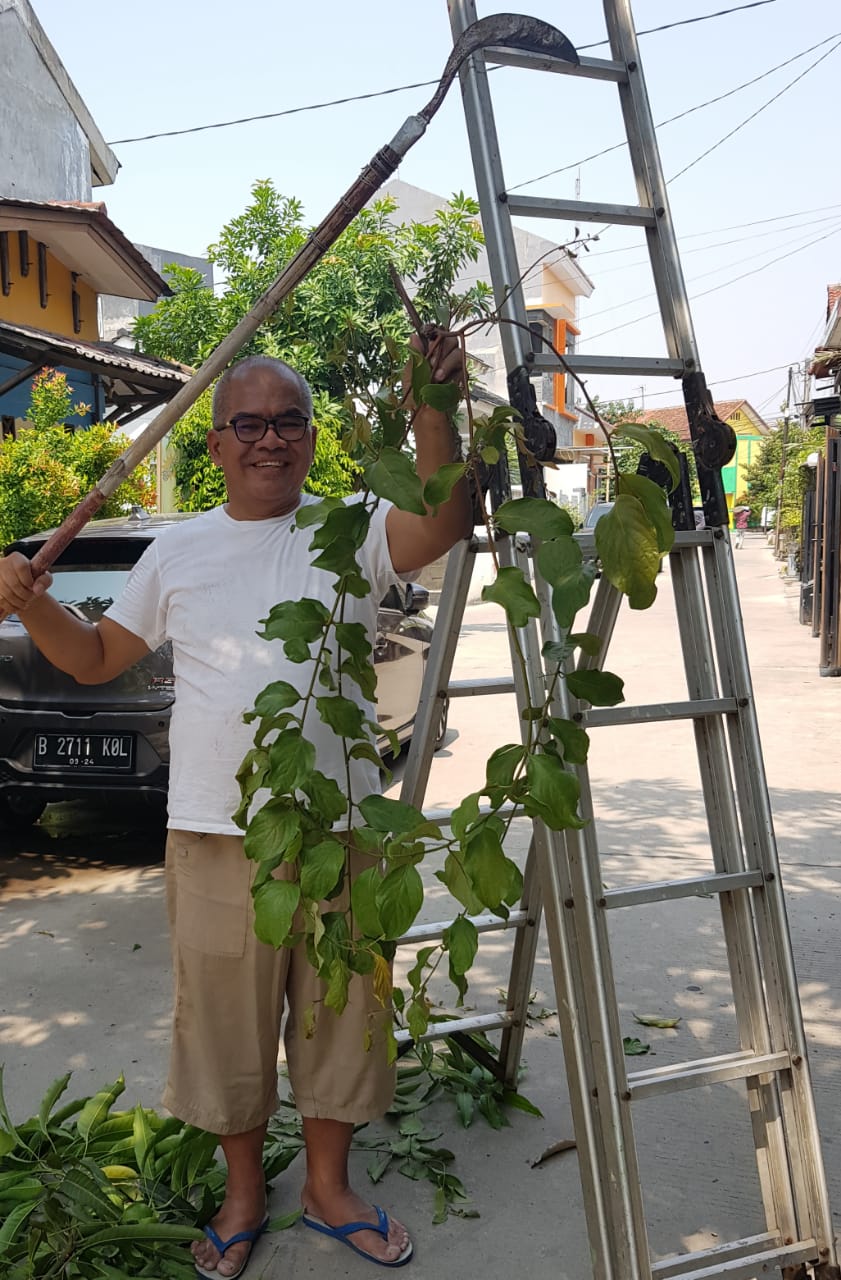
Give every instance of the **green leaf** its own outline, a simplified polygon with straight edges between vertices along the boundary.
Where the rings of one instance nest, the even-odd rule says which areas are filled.
[[[581,549],[571,536],[565,536],[541,543],[536,556],[537,569],[552,589],[552,607],[559,625],[564,631],[571,626],[578,611],[587,604],[594,576],[594,566],[582,564]]]
[[[602,637],[595,633],[583,632],[581,633],[572,633],[567,636],[567,643],[574,648],[576,647],[589,656],[597,657],[602,648]]]
[[[10,1247],[17,1239],[19,1244],[23,1242],[18,1236],[19,1229],[37,1206],[37,1200],[32,1202],[19,1204],[8,1214],[0,1227],[0,1256],[8,1252]]]
[[[4,1130],[0,1130],[0,1160],[15,1148],[16,1144],[16,1140],[14,1136]]]
[[[663,489],[648,478],[634,474],[618,475],[618,493],[627,493],[636,498],[643,506],[655,530],[660,552],[664,554],[670,552],[674,544],[675,533],[672,521],[672,514]]]
[[[351,974],[348,964],[343,957],[336,955],[330,963],[327,990],[324,997],[325,1006],[332,1009],[337,1013],[341,1014],[347,1005],[349,985]]]
[[[643,506],[634,496],[619,493],[611,510],[598,521],[595,530],[596,547],[604,574],[615,587],[627,595],[631,609],[646,609],[652,604],[657,594],[656,577],[659,570],[661,554],[656,530]]]
[[[315,701],[318,713],[323,722],[328,725],[338,737],[357,739],[365,737],[364,728],[365,715],[361,708],[352,700],[340,695],[318,697]]]
[[[456,1106],[459,1119],[464,1128],[470,1127],[475,1113],[475,1102],[473,1096],[467,1092],[460,1092],[456,1094]]]
[[[340,497],[326,497],[317,502],[301,506],[297,511],[294,522],[295,527],[301,529],[314,525],[322,524],[332,510],[344,505]]]
[[[244,841],[244,850],[247,857],[256,861],[270,860],[289,851],[295,856],[300,845],[301,818],[299,813],[285,800],[269,800],[251,819],[246,830]]]
[[[339,669],[342,674],[350,677],[360,688],[365,698],[372,702],[376,700],[377,682],[376,665],[371,660],[360,659],[350,656],[342,663]]]
[[[679,463],[672,448],[664,436],[656,429],[645,427],[635,423],[627,423],[618,424],[612,433],[613,437],[622,436],[635,440],[642,445],[646,452],[654,459],[663,463],[669,472],[675,487],[679,481]]]
[[[414,921],[423,903],[423,883],[417,870],[412,864],[403,864],[390,870],[377,886],[375,898],[384,936],[389,939],[396,939],[406,932]]]
[[[665,1018],[657,1015],[641,1015],[634,1013],[634,1020],[641,1025],[661,1029],[675,1029],[681,1021],[680,1017]]]
[[[291,930],[293,918],[302,894],[299,884],[289,881],[272,879],[259,887],[254,895],[254,906],[255,916],[254,929],[257,936],[261,941],[277,948],[285,944]]]
[[[269,1223],[267,1230],[272,1233],[282,1231],[290,1228],[299,1222],[303,1214],[303,1209],[299,1208],[288,1213],[272,1219]]]
[[[315,532],[310,544],[310,550],[322,550],[340,541],[345,547],[357,550],[363,545],[370,526],[371,512],[362,501],[340,504],[329,512],[325,521]]]
[[[309,598],[304,598],[299,601],[285,601],[274,606],[266,619],[260,619],[265,631],[257,633],[267,640],[279,639],[286,640],[297,639],[308,645],[319,639],[330,616],[329,611],[321,601]]]
[[[494,786],[511,787],[518,767],[524,758],[526,748],[521,744],[509,744],[496,749],[487,761],[486,770],[486,778],[489,785]]]
[[[465,797],[453,812],[451,818],[451,828],[453,835],[457,840],[462,841],[469,826],[478,820],[481,792],[476,792]]]
[[[424,387],[431,384],[432,376],[431,366],[422,353],[411,348],[409,353],[413,365],[411,381],[413,398],[416,404],[420,404]]]
[[[612,673],[597,670],[585,669],[568,673],[565,678],[570,693],[577,698],[594,706],[614,706],[624,701],[624,683],[621,678]]]
[[[571,764],[582,765],[586,763],[589,749],[589,736],[581,727],[570,720],[552,717],[547,722],[550,731],[561,747],[564,759]]]
[[[408,457],[396,449],[385,447],[375,462],[369,465],[365,470],[365,481],[376,496],[389,500],[401,510],[424,516],[427,512],[423,498],[422,483]]]
[[[372,743],[363,741],[354,744],[349,751],[349,757],[353,759],[365,759],[369,761],[386,774],[389,781],[391,780],[391,771],[387,769],[381,756]]]
[[[423,487],[423,498],[426,505],[432,509],[433,515],[437,510],[439,505],[448,501],[456,484],[465,476],[467,468],[465,463],[456,462],[444,464],[429,477]]]
[[[456,900],[460,902],[471,915],[479,914],[485,904],[480,899],[465,871],[463,859],[452,852],[447,855],[443,868],[435,872],[435,876],[443,883]]]
[[[639,1056],[644,1055],[650,1052],[650,1045],[642,1042],[638,1038],[632,1037],[623,1037],[623,1051],[626,1056]]]
[[[255,700],[254,708],[260,718],[274,716],[301,701],[302,696],[290,683],[283,681],[278,681],[270,684],[260,692]]]
[[[574,530],[572,519],[566,511],[547,500],[524,497],[507,501],[494,512],[493,519],[498,526],[508,533],[524,532],[542,540],[552,539],[565,535],[571,535]]]
[[[314,847],[305,850],[300,856],[300,885],[302,896],[317,901],[327,898],[328,894],[335,889],[345,867],[345,847],[336,840],[324,840]]]
[[[458,915],[444,932],[443,941],[448,949],[451,968],[455,974],[462,975],[469,970],[476,956],[478,945],[478,934],[475,924],[462,915]]]
[[[372,648],[365,625],[359,622],[348,623],[339,621],[335,625],[335,634],[337,642],[340,647],[359,661],[363,661],[371,655]]]
[[[383,878],[378,864],[364,869],[353,881],[351,889],[351,908],[356,928],[363,936],[378,939],[384,934],[377,904],[377,891]]]
[[[371,794],[362,800],[358,807],[367,824],[376,831],[392,833],[396,835],[414,831],[425,822],[423,814],[414,806],[377,794]]]
[[[419,398],[421,403],[428,405],[439,413],[452,414],[458,407],[462,397],[462,393],[457,385],[451,382],[434,383],[430,382],[421,388]]]
[[[490,822],[485,821],[469,836],[464,858],[465,869],[477,895],[485,906],[496,912],[503,904],[515,902],[522,891],[522,878],[518,868],[504,853],[499,833]]]
[[[326,776],[318,770],[314,770],[302,788],[310,799],[313,810],[324,824],[334,824],[347,812],[348,800],[334,779]]]
[[[580,791],[578,779],[564,768],[563,764],[556,756],[545,753],[531,755],[527,764],[528,791],[524,799],[524,810],[531,816],[539,816],[552,830],[579,829],[585,824],[578,814]]]
[[[505,566],[500,569],[494,582],[484,587],[481,594],[482,600],[497,603],[503,607],[512,626],[516,628],[524,627],[530,617],[538,617],[540,613],[540,605],[531,586],[526,580],[523,570],[515,566]]]
[[[106,1118],[115,1101],[125,1090],[125,1081],[122,1073],[115,1082],[88,1099],[78,1117],[76,1127],[82,1137],[87,1138],[93,1135]]]
[[[293,794],[311,775],[315,762],[315,748],[312,743],[305,739],[299,729],[290,729],[281,733],[269,749],[270,770],[268,779],[273,791],[285,795]]]
[[[39,1126],[44,1134],[48,1133],[48,1121],[57,1100],[64,1094],[71,1078],[72,1073],[68,1072],[64,1075],[56,1079],[50,1086],[40,1104],[38,1115]],[[13,1148],[15,1142],[4,1152],[2,1148],[4,1135],[0,1131],[0,1157]]]

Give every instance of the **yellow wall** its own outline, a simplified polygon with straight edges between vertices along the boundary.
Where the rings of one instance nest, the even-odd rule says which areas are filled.
[[[98,340],[97,296],[93,289],[78,277],[75,286],[80,298],[81,328],[74,333],[71,297],[74,285],[69,269],[47,250],[47,307],[42,307],[40,301],[37,241],[29,237],[29,270],[27,276],[22,276],[18,234],[11,230],[8,234],[10,294],[0,294],[0,319],[49,331],[71,338]]]
[[[733,504],[746,492],[746,468],[756,461],[759,448],[764,437],[757,429],[756,425],[746,413],[739,409],[727,418],[727,422],[732,426],[737,436],[737,447],[735,456],[730,465],[736,467],[736,481],[732,495],[728,492],[728,506],[732,509]]]

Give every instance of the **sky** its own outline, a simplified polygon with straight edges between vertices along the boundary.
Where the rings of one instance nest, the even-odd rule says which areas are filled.
[[[440,78],[452,42],[445,0],[332,0],[292,5],[286,0],[147,0],[141,8],[102,0],[33,0],[37,15],[122,168],[114,185],[95,190],[113,219],[133,241],[201,255],[226,222],[244,209],[254,181],[270,177],[283,194],[298,197],[313,225],[328,212],[368,160],[433,93],[426,87],[262,121],[133,143],[126,139],[311,105]],[[836,0],[773,0],[759,6],[640,36],[641,56],[664,167],[703,370],[716,400],[746,398],[762,415],[774,420],[786,396],[788,367],[804,363],[825,330],[826,285],[841,278],[841,170],[837,164],[838,122],[830,107],[841,73],[841,9]],[[502,68],[491,77],[506,185],[532,195],[637,204],[626,149],[587,158],[625,139],[615,86],[609,83]],[[580,311],[581,350],[606,355],[663,355],[665,347],[641,230],[611,227],[580,258],[595,287]],[[424,137],[406,157],[398,177],[441,194],[475,191],[460,95],[455,86]],[[606,36],[599,0],[523,0],[520,9],[558,25],[583,54],[609,58],[607,46],[582,49]],[[632,13],[637,32],[737,6],[746,0],[636,0]],[[588,391],[652,408],[681,402],[673,379],[589,378]],[[560,244],[571,235],[570,224],[534,220],[523,225]],[[480,17],[505,6],[479,2]],[[755,112],[759,113],[727,140],[722,139]]]

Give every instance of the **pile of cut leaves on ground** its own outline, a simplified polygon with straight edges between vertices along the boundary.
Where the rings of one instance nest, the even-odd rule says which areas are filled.
[[[0,1274],[6,1280],[132,1280],[144,1276],[160,1280],[194,1280],[195,1272],[188,1246],[212,1216],[224,1193],[225,1170],[216,1158],[215,1136],[140,1106],[122,1112],[113,1108],[126,1087],[123,1077],[94,1095],[59,1104],[69,1085],[70,1073],[53,1082],[34,1117],[15,1125],[5,1102],[0,1066]],[[451,1170],[455,1153],[437,1143],[443,1134],[428,1127],[420,1114],[438,1097],[451,1096],[461,1125],[466,1127],[479,1115],[495,1129],[508,1123],[506,1112],[512,1107],[539,1116],[539,1110],[461,1050],[455,1041],[445,1041],[439,1050],[424,1045],[400,1062],[391,1125],[374,1135],[362,1126],[355,1136],[354,1146],[369,1153],[368,1174],[376,1184],[391,1168],[414,1180],[428,1179],[434,1189],[434,1222],[443,1222],[448,1213],[477,1217],[462,1181]],[[288,1167],[303,1148],[300,1115],[286,1102],[271,1121],[263,1158],[268,1184]],[[269,1224],[274,1231],[293,1224],[300,1215],[294,1212]]]

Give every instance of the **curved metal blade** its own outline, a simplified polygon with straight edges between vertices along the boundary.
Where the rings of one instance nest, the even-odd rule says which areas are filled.
[[[518,14],[503,13],[490,15],[479,20],[466,29],[456,41],[435,94],[428,104],[417,114],[428,123],[439,107],[461,65],[467,57],[481,49],[493,47],[506,47],[553,57],[578,65],[580,60],[575,47],[561,31],[540,19]]]

